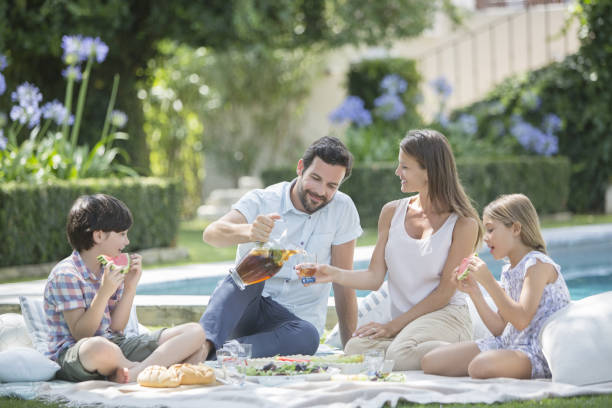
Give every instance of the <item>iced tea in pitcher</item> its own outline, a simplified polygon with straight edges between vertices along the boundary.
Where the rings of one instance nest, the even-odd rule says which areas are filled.
[[[236,267],[230,269],[230,274],[235,283],[240,289],[244,289],[248,285],[255,284],[266,280],[275,275],[289,258],[300,251],[291,249],[281,249],[261,247],[255,247],[242,259]]]

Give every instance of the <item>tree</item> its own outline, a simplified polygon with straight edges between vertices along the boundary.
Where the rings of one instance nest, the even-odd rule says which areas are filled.
[[[255,46],[278,48],[290,48],[315,46],[334,47],[350,43],[375,44],[418,34],[431,24],[433,13],[440,5],[448,6],[450,0],[389,0],[385,1],[351,0],[210,0],[203,2],[188,0],[160,1],[138,0],[107,0],[103,2],[88,0],[8,0],[0,4],[0,51],[9,57],[11,64],[4,73],[8,84],[17,84],[27,80],[37,84],[47,99],[63,98],[63,83],[57,80],[62,68],[60,42],[64,34],[98,36],[109,45],[111,51],[104,65],[97,69],[85,110],[84,123],[93,125],[89,129],[100,129],[104,116],[103,101],[107,100],[113,74],[120,73],[121,79],[117,107],[127,112],[129,118],[127,132],[131,135],[126,147],[132,158],[132,165],[142,173],[149,172],[148,155],[143,128],[142,104],[137,95],[138,83],[145,79],[147,62],[157,54],[156,42],[168,38],[195,46],[206,46],[215,49],[245,49]],[[0,111],[8,110],[10,104],[8,92],[0,98]],[[98,138],[84,127],[82,134],[83,140],[91,143]]]

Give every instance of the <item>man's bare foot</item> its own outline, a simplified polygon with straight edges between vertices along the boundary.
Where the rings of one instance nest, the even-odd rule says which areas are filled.
[[[128,368],[123,367],[122,369],[121,367],[116,369],[114,375],[108,377],[110,381],[119,383],[124,384],[129,382],[129,372]]]

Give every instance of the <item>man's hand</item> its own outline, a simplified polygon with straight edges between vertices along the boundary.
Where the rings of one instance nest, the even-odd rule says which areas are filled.
[[[395,336],[399,331],[394,328],[391,321],[385,324],[374,322],[370,322],[360,327],[355,331],[354,336],[357,337],[367,337],[371,339],[384,338],[389,338]]]
[[[130,290],[135,289],[142,275],[142,258],[140,254],[130,254],[130,268],[129,272],[125,275],[124,282],[126,290]]]
[[[250,226],[249,237],[249,241],[254,242],[260,242],[264,243],[268,241],[275,224],[275,221],[281,219],[280,215],[276,213],[272,213],[270,214],[257,216],[256,218]]]

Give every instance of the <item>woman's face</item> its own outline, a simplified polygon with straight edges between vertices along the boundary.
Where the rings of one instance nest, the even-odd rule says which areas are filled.
[[[427,171],[421,167],[417,160],[413,156],[406,154],[401,148],[400,150],[398,160],[399,162],[397,167],[395,173],[401,180],[401,191],[404,193],[416,192],[421,193],[427,191],[428,182]]]

